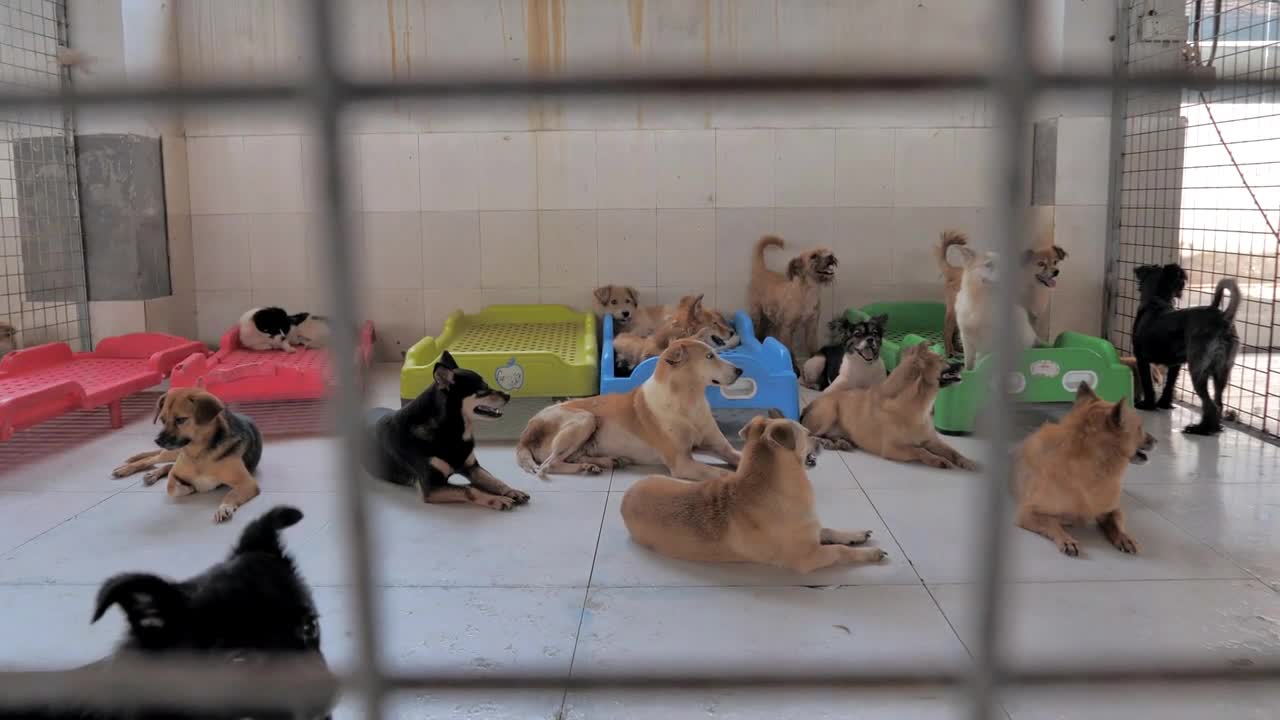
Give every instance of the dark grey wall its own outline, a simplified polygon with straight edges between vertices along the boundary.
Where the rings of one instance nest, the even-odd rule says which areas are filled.
[[[159,138],[128,134],[77,135],[81,216],[84,238],[88,299],[94,301],[151,299],[171,295],[161,143]]]
[[[76,217],[75,197],[69,176],[70,164],[73,160],[65,135],[57,134],[12,139],[14,173],[25,292],[27,302],[76,302],[84,300],[83,262],[80,229]]]

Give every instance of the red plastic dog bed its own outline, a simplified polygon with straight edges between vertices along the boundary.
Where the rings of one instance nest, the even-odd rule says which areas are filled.
[[[222,335],[219,351],[211,355],[191,355],[174,368],[170,381],[172,387],[200,387],[227,402],[301,400],[313,400],[327,397],[335,381],[327,350],[299,348],[294,354],[277,350],[261,351],[247,349],[240,344],[238,324]],[[371,364],[375,337],[373,323],[366,321],[360,330],[357,361],[362,371]]]
[[[105,405],[109,407],[111,428],[119,428],[122,424],[121,399],[157,384],[183,359],[206,351],[202,343],[160,333],[134,333],[103,339],[93,352],[73,352],[67,343],[52,343],[10,352],[0,362],[0,441],[7,440],[17,431],[74,410],[89,410]]]

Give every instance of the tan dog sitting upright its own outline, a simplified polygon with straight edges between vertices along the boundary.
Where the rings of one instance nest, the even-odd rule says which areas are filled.
[[[1052,234],[1045,238],[1050,244],[1046,247],[1025,250],[1021,264],[1023,272],[1021,295],[1023,305],[1028,311],[1029,319],[1033,327],[1037,326],[1040,318],[1044,317],[1049,301],[1049,290],[1055,287],[1060,271],[1057,264],[1068,257],[1067,251],[1051,243]],[[935,259],[944,278],[944,292],[946,312],[944,320],[943,340],[947,357],[955,357],[961,349],[958,340],[959,330],[956,317],[956,304],[965,268],[951,264],[947,255],[952,247],[968,245],[968,238],[957,230],[947,230],[941,234],[941,241],[935,250]]]
[[[977,469],[977,464],[943,442],[934,428],[931,414],[940,387],[960,381],[959,363],[950,364],[923,344],[916,344],[904,350],[898,365],[885,381],[869,388],[824,393],[805,408],[800,421],[825,447],[847,450],[857,448],[896,461],[913,461],[944,469]]]
[[[768,336],[774,336],[790,350],[793,364],[797,366],[810,356],[821,342],[818,331],[821,287],[834,281],[838,261],[830,249],[819,247],[804,252],[789,261],[785,275],[768,269],[765,263],[764,252],[767,247],[784,247],[784,241],[776,236],[764,236],[755,245],[748,295],[748,310],[758,339],[762,341]]]
[[[758,415],[740,432],[746,443],[737,472],[697,483],[654,474],[639,481],[626,490],[620,511],[633,541],[651,550],[678,559],[712,562],[757,562],[805,573],[831,565],[878,562],[888,556],[882,549],[849,547],[864,544],[872,532],[831,530],[822,526],[817,515],[812,485],[807,477],[804,464],[809,453],[809,433],[797,423],[771,411],[769,421]]]
[[[1113,404],[1100,399],[1087,383],[1080,383],[1073,409],[1059,422],[1045,424],[1023,442],[1018,450],[1015,491],[1017,503],[1016,525],[1053,540],[1061,552],[1071,556],[1079,556],[1078,543],[1063,526],[1094,521],[1110,543],[1123,552],[1136,554],[1139,544],[1125,531],[1124,514],[1120,507],[1123,474],[1127,465],[1146,463],[1146,452],[1155,445],[1155,439],[1143,430],[1140,415],[1123,400]]]
[[[222,402],[210,393],[194,388],[172,388],[158,400],[154,421],[163,421],[163,428],[154,440],[163,450],[144,452],[130,457],[112,472],[114,477],[123,477],[162,465],[144,475],[143,484],[150,485],[167,476],[167,495],[177,497],[199,492],[206,492],[222,486],[230,488],[215,513],[214,522],[223,522],[231,518],[236,509],[259,494],[259,487],[253,475],[262,453],[262,436],[253,421],[245,416],[226,409]]]
[[[738,346],[742,342],[735,329],[719,311],[705,307],[703,303],[704,294],[684,296],[668,318],[653,332],[643,336],[628,331],[614,337],[613,345],[617,361],[625,367],[633,368],[649,357],[657,356],[675,340],[690,337],[694,337],[710,345],[718,351]]]
[[[693,459],[693,450],[705,451],[737,467],[740,457],[716,424],[704,391],[709,384],[729,386],[741,376],[742,370],[718,357],[709,346],[692,338],[675,341],[662,354],[653,375],[640,386],[624,394],[610,394],[567,401],[542,410],[529,421],[517,445],[516,454],[519,465],[528,472],[543,476],[547,473],[594,473],[626,463],[665,464],[673,476],[697,480],[721,476],[726,472]]]

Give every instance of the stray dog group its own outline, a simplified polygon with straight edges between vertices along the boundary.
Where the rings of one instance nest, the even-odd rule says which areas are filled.
[[[258,484],[253,474],[262,455],[263,445],[261,432],[250,418],[227,409],[217,397],[198,388],[172,388],[158,400],[154,421],[163,421],[163,427],[154,440],[161,450],[143,452],[130,457],[111,474],[118,478],[149,470],[143,479],[144,484],[151,485],[163,478],[167,478],[166,492],[172,498],[199,492],[206,492],[224,486],[229,488],[214,515],[215,522],[226,522],[239,507],[259,494]]]
[[[1233,322],[1241,300],[1238,283],[1231,277],[1217,282],[1211,305],[1177,310],[1173,301],[1181,296],[1187,281],[1187,272],[1176,263],[1162,266],[1145,265],[1135,269],[1140,297],[1132,333],[1140,393],[1135,399],[1135,407],[1144,410],[1173,408],[1173,395],[1181,365],[1186,363],[1202,409],[1202,420],[1185,428],[1186,433],[1205,435],[1219,433],[1221,429],[1223,396],[1240,344]],[[1162,394],[1156,399],[1151,364],[1165,365],[1166,375]],[[1219,307],[1227,291],[1231,296],[1225,310]],[[1212,397],[1209,390],[1211,380],[1214,386]]]
[[[239,336],[241,345],[252,350],[271,350],[276,349],[291,353],[296,352],[296,347],[313,348],[322,348],[328,345],[331,330],[327,318],[305,312],[291,315],[279,307],[250,308],[239,319]]]
[[[657,356],[675,340],[692,337],[704,342],[721,351],[738,346],[741,341],[734,328],[719,311],[705,307],[703,303],[704,294],[684,296],[674,308],[663,308],[664,320],[647,335],[627,330],[615,336],[613,344],[618,365],[628,373],[646,359]]]

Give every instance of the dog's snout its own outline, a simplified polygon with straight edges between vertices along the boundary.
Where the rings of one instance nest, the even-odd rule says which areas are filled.
[[[625,310],[621,311],[620,315],[624,320],[629,318],[631,314],[632,313],[628,310]]]

